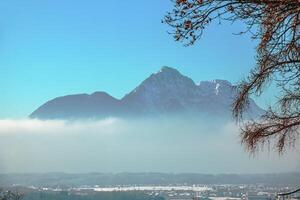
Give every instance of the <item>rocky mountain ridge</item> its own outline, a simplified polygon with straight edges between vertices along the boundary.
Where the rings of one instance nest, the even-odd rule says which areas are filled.
[[[198,115],[223,116],[229,117],[231,114],[231,106],[236,94],[235,86],[228,81],[224,80],[202,81],[196,85],[193,80],[188,77],[183,75],[176,69],[169,67],[162,67],[160,71],[151,75],[133,90],[121,99],[117,99],[104,92],[96,92],[90,95],[86,94],[77,94],[58,97],[47,102],[41,106],[30,115],[31,118],[48,119],[67,119],[90,118],[120,117],[149,116],[176,114],[183,114],[185,113]],[[251,99],[247,113],[250,116],[257,116],[264,111],[257,106],[255,102]]]

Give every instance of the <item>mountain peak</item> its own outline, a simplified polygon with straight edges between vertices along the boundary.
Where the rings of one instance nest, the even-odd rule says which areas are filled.
[[[161,69],[156,73],[173,73],[180,74],[180,72],[176,69],[171,67],[165,66],[161,67]]]
[[[202,81],[198,84],[199,86],[208,85],[217,85],[217,84],[225,86],[232,86],[231,82],[227,81],[228,80],[218,79],[213,79],[215,80],[207,81]]]
[[[226,85],[231,86],[232,85],[229,81],[221,79],[216,79],[211,82],[213,82],[217,84]]]
[[[91,94],[90,95],[90,96],[95,97],[110,97],[112,96],[107,93],[108,92],[101,91],[97,91]]]
[[[173,89],[176,89],[173,87],[177,86],[181,87],[183,85],[188,85],[189,87],[193,87],[196,85],[195,84],[192,79],[182,74],[176,69],[171,67],[165,66],[164,66],[157,72],[152,74],[139,85],[135,90],[142,87],[150,87],[152,91],[153,87],[167,87],[172,85]]]

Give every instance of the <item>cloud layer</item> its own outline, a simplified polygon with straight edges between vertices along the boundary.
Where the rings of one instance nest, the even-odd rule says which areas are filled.
[[[129,120],[109,118],[104,120],[92,121],[75,121],[71,122],[55,120],[45,121],[27,119],[19,120],[0,120],[0,173],[13,172],[130,172],[188,172],[211,173],[253,173],[297,171],[300,167],[299,150],[291,151],[282,158],[272,153],[262,153],[255,157],[249,156],[240,144],[238,135],[238,127],[232,123],[204,122],[200,120],[190,119],[151,119]]]

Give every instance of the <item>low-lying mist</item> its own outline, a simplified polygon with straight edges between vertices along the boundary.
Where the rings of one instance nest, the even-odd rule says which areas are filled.
[[[248,154],[240,143],[239,132],[239,127],[232,122],[222,123],[211,120],[183,119],[176,118],[140,119],[129,119],[110,118],[101,120],[70,121],[56,120],[43,121],[31,119],[13,120],[0,120],[0,173],[16,173],[64,172],[80,173],[97,172],[173,172],[177,173],[184,172],[209,173],[261,173],[299,171],[300,167],[299,149],[291,150],[282,156],[272,153],[272,147],[254,156]]]

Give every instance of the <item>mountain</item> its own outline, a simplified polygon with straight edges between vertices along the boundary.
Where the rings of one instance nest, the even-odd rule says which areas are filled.
[[[188,77],[183,75],[176,69],[169,67],[162,67],[160,71],[151,75],[132,91],[119,100],[104,92],[96,92],[90,95],[86,94],[80,94],[58,97],[45,103],[36,110],[30,116],[31,118],[48,119],[69,119],[92,118],[116,117],[133,116],[143,116],[175,114],[193,114],[203,116],[224,116],[229,117],[231,113],[231,106],[236,94],[235,86],[225,80],[203,81],[196,85],[193,80]],[[247,116],[256,117],[264,112],[258,107],[251,98],[247,112]]]
[[[108,115],[112,115],[116,114],[119,110],[120,106],[120,100],[116,99],[108,94],[104,92],[96,92],[90,95],[86,94],[81,94],[69,95],[56,98],[47,102],[41,106],[29,116],[33,118],[50,119],[54,119],[75,118],[92,118],[105,117]]]

